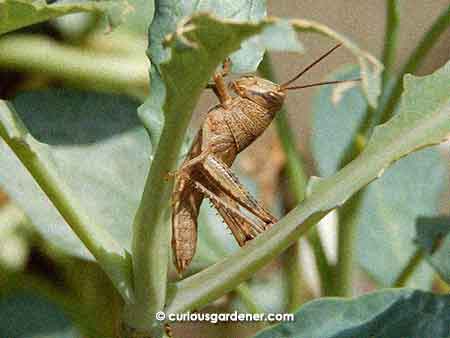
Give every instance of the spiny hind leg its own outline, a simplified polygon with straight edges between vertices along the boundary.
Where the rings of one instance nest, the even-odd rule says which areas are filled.
[[[269,227],[273,224],[277,222],[277,219],[252,197],[252,196],[239,181],[229,167],[227,166],[220,160],[213,155],[207,155],[205,158],[200,167],[206,177],[218,187],[216,188],[229,197],[256,217],[262,220],[265,224],[265,228]]]
[[[207,177],[211,184],[215,184],[216,190],[229,197],[247,210],[266,224],[266,228],[277,222],[277,219],[260,204],[253,197],[239,181],[230,168],[213,155],[215,150],[209,147],[197,156],[185,162],[175,175],[179,177],[183,176],[186,177],[192,176],[190,170],[194,165],[198,165],[198,169]]]
[[[257,220],[253,220],[239,210],[235,202],[225,195],[218,195],[210,189],[205,186],[199,181],[194,181],[194,187],[212,202],[213,206],[215,207],[222,217],[240,246],[243,246],[247,241],[252,239],[265,230],[263,221],[258,219]]]
[[[253,233],[249,230],[251,226],[246,225],[243,230],[232,214],[237,204],[226,196],[219,197],[210,190],[216,190],[213,183],[208,185],[208,188],[197,180],[195,180],[193,176],[188,176],[181,173],[179,179],[189,183],[195,193],[207,197],[211,202],[214,207],[220,214],[228,226],[239,245],[243,246],[246,241],[255,237]],[[172,245],[174,252],[175,262],[178,272],[183,271],[192,258],[193,254],[186,259],[186,252],[180,248],[177,248],[177,243],[179,247],[184,241],[180,240],[172,241]],[[181,224],[185,225],[183,221],[180,222],[180,216],[182,219],[182,212],[178,212],[180,205],[185,206],[189,203],[189,199],[181,198],[177,198],[178,202],[174,204],[173,225],[177,224]],[[177,231],[177,233],[174,225],[173,234],[173,238],[178,238],[177,234],[181,231]],[[195,229],[196,227],[196,217],[189,222],[190,223],[195,223]],[[235,211],[235,214],[239,214],[241,211]],[[225,198],[225,202],[221,200],[221,197]],[[245,216],[243,214],[241,218],[242,220]]]
[[[242,216],[242,212],[241,214],[232,213],[234,212],[228,208],[217,205],[216,208],[228,226],[240,246],[244,246],[246,242],[253,239],[258,235],[263,232],[265,228],[262,220],[257,219],[258,227],[254,227],[254,222],[246,216]],[[234,207],[234,209],[239,210],[239,207],[236,202],[227,196],[222,194],[218,195],[221,200]],[[241,239],[237,239],[239,235]]]
[[[221,191],[217,191],[218,197],[227,205],[232,206],[236,210],[240,211],[240,214],[235,214],[231,211],[226,208],[222,208],[219,212],[223,209],[227,215],[229,219],[232,219],[237,226],[246,234],[248,240],[252,239],[265,230],[265,225],[264,221],[256,217],[254,221],[246,214],[242,213],[242,209],[240,208],[239,204],[232,199]]]

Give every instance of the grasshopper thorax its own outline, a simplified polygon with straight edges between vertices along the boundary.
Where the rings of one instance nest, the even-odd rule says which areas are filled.
[[[259,77],[253,76],[244,76],[232,82],[231,86],[235,93],[241,97],[248,99],[265,108],[272,112],[276,112],[280,110],[284,102],[287,93],[282,89],[280,85]]]

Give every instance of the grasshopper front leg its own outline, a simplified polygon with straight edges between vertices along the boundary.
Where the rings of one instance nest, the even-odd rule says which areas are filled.
[[[224,108],[228,107],[232,99],[232,98],[228,92],[224,79],[229,73],[231,68],[231,61],[228,57],[223,64],[223,68],[222,72],[215,74],[213,78],[215,83],[209,83],[206,87],[213,90],[219,101]]]

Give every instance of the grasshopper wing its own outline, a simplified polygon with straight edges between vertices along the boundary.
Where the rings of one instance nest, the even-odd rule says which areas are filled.
[[[197,242],[197,220],[201,203],[203,199],[203,193],[195,189],[192,184],[192,180],[188,177],[184,176],[176,176],[172,198],[173,207],[172,210],[172,246],[174,263],[179,274],[181,274],[191,262],[194,256]],[[195,139],[187,157],[185,162],[197,156],[201,153],[201,129]]]

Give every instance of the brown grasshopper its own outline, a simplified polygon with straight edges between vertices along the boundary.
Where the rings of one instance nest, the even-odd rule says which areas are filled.
[[[209,85],[218,98],[220,103],[209,110],[206,118],[196,136],[185,161],[174,175],[175,181],[172,199],[173,206],[172,221],[172,245],[175,267],[180,274],[188,267],[195,253],[197,238],[197,220],[201,203],[204,197],[208,198],[226,223],[240,247],[276,223],[277,219],[250,195],[230,169],[238,153],[242,151],[260,136],[266,129],[282,106],[288,90],[298,89],[328,84],[340,83],[345,81],[331,81],[299,86],[288,86],[340,46],[339,44],[323,55],[290,80],[280,85],[255,76],[244,76],[228,85],[238,95],[233,97],[229,94],[224,78],[229,72],[229,62],[224,62],[223,71],[214,75],[214,83]],[[246,214],[240,208],[246,209]]]

